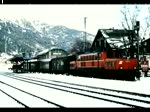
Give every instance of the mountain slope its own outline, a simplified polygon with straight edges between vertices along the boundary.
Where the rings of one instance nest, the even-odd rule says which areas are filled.
[[[21,21],[13,22],[9,20],[1,20],[0,18],[0,52],[6,52],[9,54],[16,54],[26,52],[30,53],[29,52],[33,55],[40,51],[45,49],[49,49],[50,47],[55,46],[59,47],[65,50],[66,50],[70,49],[71,45],[76,41],[74,40],[78,38],[83,39],[84,37],[84,33],[81,31],[76,30],[74,29],[70,29],[64,26],[52,26],[45,23],[35,22],[36,21],[32,22],[27,21],[24,19]],[[87,39],[92,42],[94,38],[94,35],[88,34],[87,32]]]

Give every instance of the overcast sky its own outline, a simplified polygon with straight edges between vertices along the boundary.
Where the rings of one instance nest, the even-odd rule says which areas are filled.
[[[104,5],[100,4],[96,5],[72,5],[74,4],[66,5],[53,5],[47,4],[49,5],[44,4],[46,5],[0,5],[0,19],[3,18],[15,20],[16,19],[24,18],[30,21],[35,20],[39,20],[42,22],[49,23],[47,24],[54,25],[63,25],[73,29],[84,30],[84,17],[87,17],[86,22],[86,31],[95,35],[96,34],[98,29],[101,28],[111,28],[113,27],[118,28],[118,24],[120,24],[121,18],[122,18],[120,10],[123,6],[124,5]],[[147,7],[150,6],[150,5],[140,5],[142,8],[140,15],[140,19],[142,19],[147,13]],[[133,7],[133,5],[129,5],[132,7]]]

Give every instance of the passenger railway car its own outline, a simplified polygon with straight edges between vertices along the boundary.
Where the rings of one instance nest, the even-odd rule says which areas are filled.
[[[8,60],[12,62],[10,63],[13,63],[13,65],[11,69],[14,71],[12,72],[19,73],[17,72],[21,73],[25,72],[29,70],[27,67],[28,65],[24,63],[27,63],[29,59],[30,60],[32,58],[26,58],[18,56],[19,57],[14,57]]]
[[[52,70],[51,69],[52,73],[59,74],[70,73],[70,61],[76,60],[76,55],[68,55],[70,56],[66,56],[54,58],[51,60],[51,68]]]
[[[26,71],[29,72],[39,72],[39,61],[38,61],[35,59],[31,60],[29,60],[29,61],[24,63],[24,65],[28,66]]]
[[[49,59],[42,59],[38,61],[38,63],[39,69],[38,67],[39,70],[37,71],[44,73],[50,73],[51,71],[51,58]]]

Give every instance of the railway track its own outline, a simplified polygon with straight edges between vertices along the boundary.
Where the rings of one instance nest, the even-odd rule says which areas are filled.
[[[78,84],[69,83],[65,82],[52,80],[44,79],[28,76],[24,76],[17,74],[17,75],[13,73],[6,73],[8,74],[3,74],[4,76],[18,80],[34,84],[42,86],[59,90],[67,92],[84,96],[89,97],[96,99],[107,101],[119,104],[125,105],[130,107],[141,108],[150,107],[150,95],[141,94],[137,93],[123,91],[107,89],[105,88],[94,87]]]
[[[2,81],[0,81],[0,88],[1,86],[0,90],[2,93],[8,96],[12,99],[20,104],[24,107],[26,108],[37,107],[37,104],[36,103],[39,102],[39,103],[38,107],[48,107],[52,108],[50,107],[66,108],[56,103],[50,101],[46,99],[42,99],[44,98],[38,96],[31,93],[18,88]],[[23,99],[29,99],[34,101],[35,103],[34,105],[34,103],[30,104],[30,102],[26,100],[24,103],[22,100]],[[20,98],[23,97],[25,98]]]
[[[38,106],[39,107],[51,107],[49,108],[53,107],[60,108],[58,107],[64,108],[64,107],[60,105],[53,102],[51,102],[38,96],[25,91],[18,88],[10,85],[4,82],[0,81],[1,85],[3,85],[3,91],[1,88],[0,91],[2,92],[19,103],[20,104],[24,106],[26,108],[38,107],[36,106],[38,105],[36,103],[39,102],[40,104]],[[35,103],[35,104],[32,103],[31,105],[30,102],[26,101],[27,102],[23,102],[21,99],[23,98],[20,98],[20,96],[25,97],[27,99],[29,99],[35,101]],[[11,89],[11,93],[6,90],[5,89],[5,88],[9,88]],[[12,94],[14,90],[15,94]]]
[[[1,92],[12,99],[18,103],[22,105],[22,107],[29,108],[27,105],[20,101],[16,98],[11,95],[10,95],[1,89],[0,90]]]

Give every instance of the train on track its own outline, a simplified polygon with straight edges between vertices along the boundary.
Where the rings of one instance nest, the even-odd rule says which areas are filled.
[[[17,73],[20,72],[37,72],[59,74],[68,74],[86,77],[90,77],[107,78],[117,79],[130,80],[135,80],[140,78],[140,72],[138,68],[138,60],[135,58],[129,59],[121,57],[118,54],[115,50],[111,52],[110,53],[106,52],[98,52],[90,53],[78,54],[56,57],[55,58],[38,60],[34,59],[24,59],[23,57],[19,59],[19,58],[15,60],[21,64],[14,64],[12,68],[14,73],[15,72]]]

